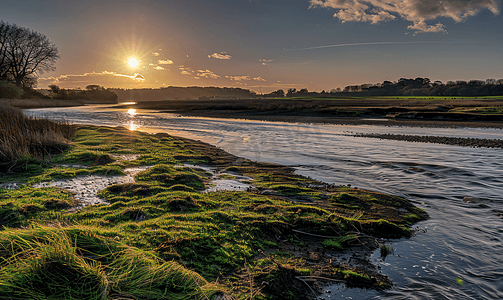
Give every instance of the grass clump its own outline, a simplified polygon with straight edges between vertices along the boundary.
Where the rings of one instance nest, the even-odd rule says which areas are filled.
[[[102,236],[94,229],[83,227],[59,228],[38,227],[27,230],[15,230],[4,232],[0,236],[0,267],[0,298],[17,299],[116,299],[122,297],[137,299],[205,299],[221,292],[214,286],[192,271],[173,261],[164,261],[150,252],[127,246]]]

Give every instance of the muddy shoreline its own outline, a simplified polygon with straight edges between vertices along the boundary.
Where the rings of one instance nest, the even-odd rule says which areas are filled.
[[[327,124],[342,125],[359,125],[382,126],[415,127],[453,128],[458,128],[462,127],[471,128],[498,128],[503,129],[503,122],[497,121],[490,122],[486,121],[468,121],[438,120],[402,119],[370,116],[366,117],[335,117],[303,115],[290,115],[277,113],[275,114],[261,114],[237,112],[225,112],[207,110],[209,111],[173,111],[183,116],[192,117],[223,118],[230,119],[239,119],[278,122],[299,123]]]

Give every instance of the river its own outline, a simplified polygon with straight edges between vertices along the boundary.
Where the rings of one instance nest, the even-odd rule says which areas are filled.
[[[384,291],[349,289],[339,286],[331,286],[320,299],[503,299],[503,149],[462,147],[438,144],[418,143],[350,136],[356,133],[387,133],[417,135],[503,139],[503,131],[499,129],[479,128],[438,128],[328,125],[316,124],[261,122],[241,120],[183,117],[176,114],[121,110],[100,106],[83,107],[25,110],[25,114],[40,116],[72,123],[114,126],[125,126],[131,129],[152,132],[167,132],[174,135],[200,140],[217,146],[233,154],[257,161],[277,163],[294,167],[298,173],[328,183],[340,185],[350,184],[355,187],[397,195],[407,198],[428,212],[431,218],[417,224],[418,232],[413,238],[389,241],[395,252],[382,261],[376,252],[371,259],[396,284],[392,289]]]

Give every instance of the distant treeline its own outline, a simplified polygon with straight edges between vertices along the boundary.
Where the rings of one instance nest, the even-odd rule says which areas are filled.
[[[195,86],[191,87],[181,87],[172,86],[168,87],[155,89],[112,89],[118,95],[118,99],[122,101],[132,101],[139,102],[144,101],[167,100],[193,100],[198,99],[202,100],[207,99],[241,99],[252,98],[256,96],[256,93],[247,89],[223,87],[224,88],[216,87],[199,87]]]
[[[104,102],[108,102],[117,103],[118,96],[112,91],[101,86],[97,85],[90,85],[86,86],[85,90],[62,89],[56,85],[50,85],[49,88],[51,92],[49,96],[53,99],[66,100],[84,100]]]
[[[281,89],[265,96],[268,97],[277,97],[283,94],[287,97],[317,97],[346,96],[350,94],[352,96],[490,96],[503,95],[503,79],[495,80],[496,79],[461,81],[449,81],[445,84],[440,81],[431,82],[430,78],[423,78],[419,77],[414,79],[401,78],[397,81],[384,81],[384,83],[355,85],[347,86],[343,89],[339,88],[330,90],[329,92],[322,91],[321,93],[315,92],[310,92],[306,89],[302,89],[298,91],[290,88],[286,94]]]

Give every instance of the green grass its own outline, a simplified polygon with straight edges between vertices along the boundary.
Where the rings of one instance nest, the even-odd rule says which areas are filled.
[[[76,133],[70,150],[56,156],[36,171],[19,174],[18,179],[25,182],[34,182],[92,174],[116,175],[122,168],[138,166],[154,166],[136,175],[136,183],[112,185],[99,193],[111,204],[89,206],[71,214],[65,210],[75,204],[71,194],[58,188],[34,189],[27,185],[17,190],[0,190],[0,298],[9,296],[24,299],[44,299],[51,296],[68,299],[208,299],[234,287],[236,300],[249,297],[249,282],[237,279],[245,264],[251,268],[250,275],[258,280],[278,268],[277,264],[258,256],[258,250],[277,248],[276,235],[290,236],[288,243],[296,247],[308,247],[307,243],[294,239],[290,229],[294,228],[308,233],[325,235],[334,230],[344,236],[322,242],[328,252],[350,246],[346,242],[353,237],[349,232],[359,231],[376,236],[410,236],[409,223],[425,218],[408,202],[402,198],[347,188],[339,188],[328,191],[327,199],[322,201],[321,190],[305,187],[315,181],[293,174],[292,170],[281,166],[247,161],[236,167],[236,158],[204,144],[177,139],[165,134],[153,135],[128,131],[120,128],[81,126]],[[281,196],[270,196],[249,192],[232,191],[201,193],[212,175],[201,169],[180,166],[188,162],[210,164],[254,178],[253,185],[274,190]],[[279,263],[292,265],[303,274],[317,274],[303,259],[288,251],[280,251],[274,257]],[[135,161],[114,161],[106,158],[115,153],[140,154]],[[307,197],[318,201],[316,206],[289,201],[289,197]],[[85,168],[70,168],[58,166],[67,163],[89,166]],[[349,205],[361,207],[357,211],[340,205]],[[272,292],[266,293],[268,298],[280,297]],[[408,212],[396,213],[396,208],[403,208]],[[0,176],[0,182],[12,177]],[[360,276],[349,279],[361,282]]]
[[[495,106],[491,107],[467,107],[454,109],[449,112],[460,113],[466,113],[488,115],[503,115],[503,106]]]

